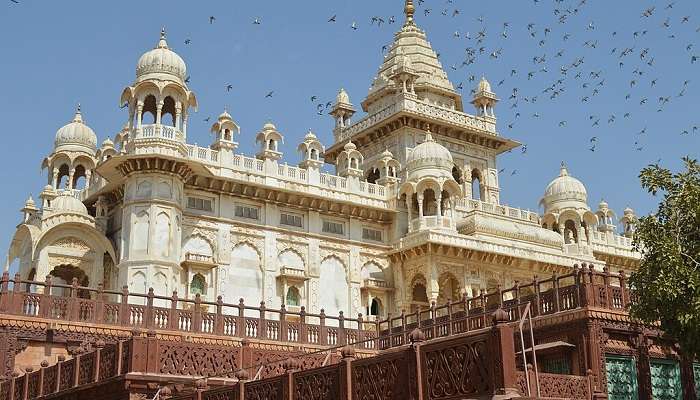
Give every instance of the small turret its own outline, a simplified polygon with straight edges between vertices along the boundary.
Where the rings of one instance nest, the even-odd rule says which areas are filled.
[[[363,155],[358,151],[356,145],[350,141],[344,146],[344,149],[337,158],[336,167],[337,175],[345,177],[362,177],[363,172],[362,167],[364,159]]]
[[[283,143],[283,137],[273,123],[269,122],[264,125],[262,130],[256,135],[256,142],[260,144],[261,147],[256,156],[258,159],[265,160],[270,160],[277,161],[282,157],[282,153],[279,150],[280,143]]]
[[[38,210],[34,201],[31,195],[30,195],[26,201],[24,207],[20,210],[23,214],[23,222],[26,223],[33,217]]]
[[[219,115],[218,120],[211,126],[211,133],[215,135],[215,140],[212,146],[213,149],[218,150],[224,149],[233,151],[238,147],[238,143],[233,140],[233,134],[240,134],[240,128],[225,109],[223,113]]]
[[[498,100],[495,94],[491,90],[491,85],[483,76],[478,85],[471,103],[475,106],[477,115],[479,116],[486,117],[495,118],[494,108]]]
[[[626,237],[630,237],[634,236],[638,219],[633,209],[627,206],[623,212],[623,216],[620,220],[623,226],[623,233]]]
[[[352,116],[356,111],[353,105],[350,101],[349,96],[345,90],[341,88],[338,94],[334,105],[329,114],[334,117],[336,122],[335,127],[336,130],[345,128],[345,127],[349,126],[349,121]]]
[[[302,168],[319,168],[323,162],[322,156],[325,151],[324,147],[313,132],[310,130],[305,136],[303,142],[299,144],[298,149],[302,156],[302,162],[298,165]]]

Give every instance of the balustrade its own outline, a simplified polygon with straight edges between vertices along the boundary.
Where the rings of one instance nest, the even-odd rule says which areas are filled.
[[[77,286],[77,280],[71,285],[53,284],[48,278],[45,282],[25,281],[17,275],[12,279],[4,272],[0,286],[0,312],[6,314],[135,328],[155,329],[282,341],[301,344],[344,345],[349,339],[368,349],[382,349],[406,343],[408,333],[418,327],[431,339],[490,327],[490,315],[499,307],[508,313],[509,322],[517,321],[525,304],[532,303],[531,309],[534,317],[590,306],[613,310],[625,311],[631,302],[624,273],[613,274],[606,270],[599,272],[585,265],[568,274],[541,279],[535,277],[532,282],[481,294],[477,297],[457,299],[441,305],[433,304],[428,308],[372,321],[363,319],[361,314],[356,318],[310,313],[303,307],[296,309],[268,309],[263,303],[258,307],[247,306],[241,301],[237,304],[226,304],[219,297],[216,302],[203,301],[199,295],[192,299],[180,299],[176,293],[169,297],[155,295],[152,289],[146,294],[131,293],[125,286],[121,292]],[[387,283],[370,279],[364,282],[365,287],[383,288]],[[60,288],[67,296],[52,295],[52,288]],[[153,303],[161,305],[170,303],[170,307],[156,307]]]

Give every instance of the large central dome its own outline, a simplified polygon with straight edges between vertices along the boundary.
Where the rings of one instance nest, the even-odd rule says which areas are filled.
[[[161,30],[161,37],[156,47],[142,55],[139,60],[136,69],[137,81],[148,79],[174,80],[183,85],[186,78],[186,64],[182,58],[168,47],[165,37],[165,30]]]

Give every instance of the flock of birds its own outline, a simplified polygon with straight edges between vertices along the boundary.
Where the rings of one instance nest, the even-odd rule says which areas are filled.
[[[521,118],[542,118],[541,105],[547,101],[555,101],[569,93],[576,96],[583,110],[607,89],[609,80],[619,79],[620,73],[610,73],[613,67],[627,77],[627,90],[623,93],[609,93],[625,110],[607,114],[587,113],[585,120],[594,134],[588,136],[587,147],[592,153],[597,150],[605,131],[602,126],[612,127],[619,120],[628,120],[634,117],[643,122],[643,115],[652,112],[661,113],[674,102],[685,96],[691,85],[691,80],[656,71],[656,51],[648,46],[647,36],[653,33],[663,35],[670,41],[668,46],[681,46],[686,53],[687,62],[692,65],[698,62],[700,55],[694,53],[695,43],[674,44],[681,39],[675,28],[689,25],[694,21],[691,15],[673,16],[675,1],[650,6],[639,10],[639,28],[629,32],[612,31],[603,33],[604,28],[593,20],[581,22],[589,0],[550,0],[553,5],[551,11],[553,19],[549,26],[531,22],[524,24],[524,37],[534,42],[541,51],[531,56],[528,62],[512,67],[509,74],[495,84],[495,91],[510,82],[512,86],[507,94],[507,108],[512,116],[505,126],[512,130]],[[478,28],[473,32],[454,30],[452,39],[466,44],[463,59],[448,66],[452,74],[465,77],[454,85],[459,92],[476,85],[477,77],[474,73],[463,74],[460,70],[489,61],[499,62],[504,56],[504,41],[514,38],[523,39],[515,24],[507,21],[488,25],[485,17],[479,15],[475,18]],[[455,0],[415,0],[418,11],[426,18],[435,15],[452,19],[463,14],[455,5]],[[368,28],[403,23],[403,16],[386,16],[376,15],[369,18]],[[320,101],[316,94],[308,96],[318,115],[324,115],[333,104],[329,101]],[[527,93],[519,89],[518,81],[523,80],[543,82],[540,91]],[[643,151],[648,128],[644,127],[636,133],[633,143],[634,151]],[[610,64],[589,68],[588,57],[593,51],[596,57],[604,56]],[[695,124],[682,129],[680,135],[697,134],[700,128]],[[349,29],[355,31],[366,27],[356,20],[349,20]],[[552,119],[558,128],[567,128],[570,121]],[[340,24],[338,14],[334,14],[327,18],[327,24]],[[263,25],[263,17],[255,17],[251,24]],[[391,49],[390,44],[380,47],[383,55]],[[532,0],[535,6],[540,6],[545,0]],[[209,16],[209,24],[215,24],[216,16]],[[526,145],[518,150],[525,155],[528,149]],[[264,97],[271,98],[275,93],[272,89]],[[234,87],[228,83],[224,86],[228,92]],[[681,80],[677,85],[668,82],[675,79]],[[673,85],[677,87],[675,93],[668,92]],[[497,33],[490,32],[494,26],[498,26]],[[693,30],[700,34],[700,24]],[[583,126],[580,121],[575,121],[576,126]],[[510,175],[516,175],[518,170],[512,170]]]
[[[497,81],[493,87],[509,104],[499,106],[499,115],[509,117],[506,127],[512,130],[522,118],[540,119],[543,115],[544,103],[558,100],[564,96],[575,96],[581,110],[586,110],[608,87],[610,81],[619,81],[621,74],[627,82],[625,93],[608,93],[623,110],[602,114],[593,112],[584,114],[593,134],[587,140],[588,150],[595,153],[604,136],[603,125],[611,127],[619,121],[633,119],[643,122],[643,114],[660,113],[687,94],[692,80],[655,70],[658,49],[649,48],[648,35],[664,35],[669,45],[682,49],[689,64],[700,65],[694,42],[676,43],[683,40],[678,30],[695,23],[694,33],[700,33],[700,21],[695,21],[692,16],[675,13],[676,1],[654,2],[638,11],[639,27],[630,32],[608,31],[594,20],[584,20],[589,0],[531,0],[538,12],[550,11],[550,24],[530,22],[516,24],[507,21],[492,23],[482,16],[475,17],[477,29],[471,32],[456,30],[451,35],[453,40],[461,42],[464,47],[464,58],[449,65],[450,75],[464,77],[454,85],[459,92],[476,85],[477,77],[475,73],[463,73],[462,69],[485,69],[482,64],[504,60],[504,45],[507,40],[530,40],[538,52],[512,67],[506,77]],[[457,0],[415,0],[418,14],[423,16],[421,25],[427,25],[433,16],[450,19],[455,24],[463,23],[468,17],[460,17],[463,13],[456,5]],[[349,30],[372,29],[393,25],[395,31],[403,21],[403,15],[375,16],[369,17],[368,26],[349,18],[347,22]],[[332,101],[322,100],[318,94],[307,94],[315,114],[325,115],[332,105]],[[644,140],[648,130],[644,127],[636,133],[633,146],[636,151],[644,151]],[[551,118],[556,127],[564,129],[571,125],[586,127],[579,121]],[[680,135],[699,134],[699,125],[692,124],[681,129]],[[341,16],[332,13],[324,23],[341,26]],[[602,58],[608,60],[606,65],[589,66],[589,58]],[[262,16],[251,17],[251,25],[262,26],[266,23]],[[234,90],[234,84],[227,82],[222,85],[227,93]],[[263,95],[267,100],[275,96],[275,90],[269,90]],[[217,17],[213,14],[207,18],[210,25],[217,24]],[[529,93],[519,88],[524,80],[528,81]],[[391,44],[381,46],[381,54],[387,54]],[[540,90],[536,92],[531,89],[533,83],[540,84]],[[185,38],[184,45],[192,46],[192,38]],[[529,149],[523,145],[519,151],[525,155]],[[546,10],[544,3],[551,3],[551,10]],[[18,5],[20,0],[9,0]]]

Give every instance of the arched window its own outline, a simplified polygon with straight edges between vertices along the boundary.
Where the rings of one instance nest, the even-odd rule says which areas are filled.
[[[313,160],[318,160],[318,152],[317,150],[312,148],[310,152],[310,159]]]
[[[58,174],[56,184],[56,188],[54,189],[59,189],[63,187],[67,188],[68,184],[69,170],[69,166],[66,164],[62,164],[59,168],[58,170]]]
[[[300,306],[300,302],[301,298],[298,288],[294,286],[290,286],[287,291],[286,298],[285,302],[287,306]]]
[[[380,176],[380,172],[378,169],[374,168],[368,173],[367,178],[367,182],[372,183],[376,183]]]
[[[193,299],[197,294],[203,296],[206,294],[206,283],[205,278],[201,274],[197,273],[192,278],[190,285],[190,293]]]
[[[86,180],[86,171],[84,166],[83,165],[79,165],[75,168],[73,176],[73,188],[76,189],[83,189],[85,188]]]
[[[564,227],[564,237],[565,243],[569,244],[574,243],[578,243],[578,232],[576,228],[576,223],[572,220],[566,220]]]
[[[268,149],[274,151],[276,151],[276,144],[274,140],[272,139],[271,138],[268,142]]]
[[[455,166],[453,166],[452,171],[452,175],[456,182],[457,181],[460,185],[463,183],[463,179],[461,170]]]
[[[151,124],[155,123],[156,119],[157,107],[156,97],[152,95],[148,95],[145,99],[143,104],[142,117],[142,124]],[[150,114],[151,117],[149,118],[146,117]]]
[[[231,135],[231,131],[229,129],[225,129],[224,132],[224,140],[231,141],[232,139]]]
[[[415,303],[416,302],[428,303],[428,299],[425,285],[424,284],[419,282],[420,283],[416,283],[413,287],[412,294],[412,299]]]
[[[477,169],[473,169],[471,174],[472,190],[472,199],[478,200],[482,200],[482,189],[481,174]]]
[[[423,194],[423,216],[433,216],[437,214],[437,202],[436,198],[435,193],[432,189],[426,189]]]
[[[161,109],[161,123],[164,124],[166,123],[166,115],[170,116],[169,122],[171,126],[176,126],[176,117],[175,119],[176,113],[175,102],[173,98],[169,96],[164,99],[163,105]]]
[[[368,311],[368,315],[377,316],[381,316],[382,314],[382,308],[380,300],[376,298],[373,298]]]

